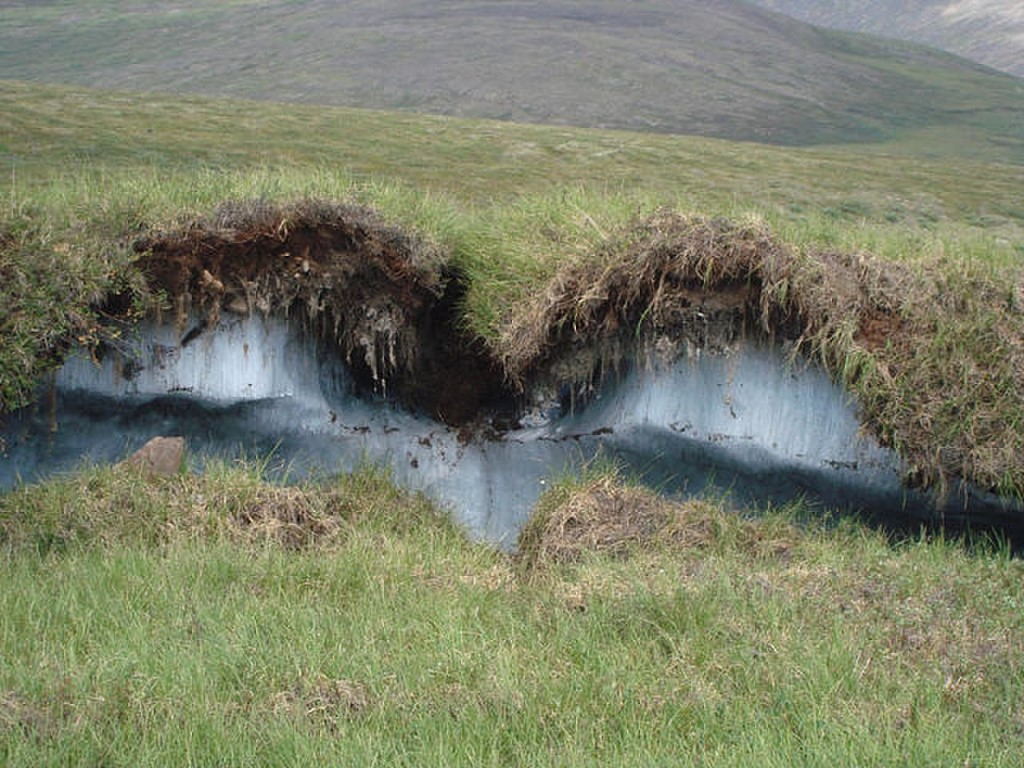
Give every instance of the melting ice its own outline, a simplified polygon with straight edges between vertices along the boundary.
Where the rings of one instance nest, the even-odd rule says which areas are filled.
[[[398,408],[381,399],[357,397],[343,360],[286,320],[227,316],[213,327],[182,334],[169,324],[140,326],[134,339],[99,361],[73,356],[57,374],[51,390],[34,407],[13,415],[0,432],[7,447],[0,461],[0,488],[73,468],[83,461],[117,461],[155,435],[184,435],[197,464],[210,454],[264,459],[292,477],[349,470],[366,461],[388,465],[397,483],[428,495],[447,508],[471,534],[510,547],[537,499],[554,477],[578,470],[599,453],[630,468],[647,482],[668,493],[726,492],[739,502],[784,502],[801,496],[830,507],[860,510],[899,527],[965,515],[965,506],[1006,507],[1001,500],[975,495],[961,496],[942,506],[902,487],[900,460],[861,431],[854,406],[818,367],[790,363],[777,348],[751,341],[728,355],[695,355],[672,363],[633,367],[570,411],[552,405],[522,428],[470,437],[427,417]]]

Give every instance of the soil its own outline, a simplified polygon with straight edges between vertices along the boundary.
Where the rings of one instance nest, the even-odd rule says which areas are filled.
[[[290,210],[257,206],[228,208],[182,231],[149,235],[135,243],[139,267],[147,277],[151,289],[168,297],[184,343],[191,340],[185,329],[190,312],[200,311],[207,323],[188,333],[196,333],[214,325],[222,312],[280,314],[300,317],[310,330],[345,357],[360,388],[393,397],[411,407],[422,409],[447,424],[466,424],[487,407],[495,407],[507,399],[499,366],[459,330],[456,314],[465,290],[463,282],[430,245],[383,223],[372,211],[353,206],[306,203]]]

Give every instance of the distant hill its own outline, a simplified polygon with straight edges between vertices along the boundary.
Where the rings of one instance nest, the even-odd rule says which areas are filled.
[[[820,29],[738,0],[395,0],[230,2],[73,3],[44,1],[0,3],[0,78],[59,82],[120,89],[153,90],[416,111],[532,122],[696,134],[790,145],[881,141],[910,131],[957,125],[977,141],[1018,154],[1024,146],[1024,88],[1019,80],[924,47]]]
[[[885,0],[861,0],[857,2],[842,0],[751,0],[758,5],[785,13],[795,18],[831,28],[872,33],[929,44],[1024,78],[1024,1],[1020,0]]]

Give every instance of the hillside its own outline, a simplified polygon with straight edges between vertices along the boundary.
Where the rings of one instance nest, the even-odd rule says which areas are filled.
[[[1002,237],[1013,245],[1024,239],[1023,168],[975,161],[867,152],[865,147],[793,149],[684,136],[535,125],[366,110],[197,97],[181,98],[0,81],[0,167],[10,170],[10,183],[1,190],[17,199],[100,172],[126,178],[164,180],[169,187],[189,181],[189,206],[214,205],[219,201],[206,195],[209,174],[255,167],[295,170],[311,184],[326,173],[401,185],[456,198],[467,206],[499,205],[566,186],[643,195],[702,211],[754,208],[798,229],[821,217],[830,225],[841,225],[862,244],[874,225],[897,228],[899,236],[911,239],[951,223]],[[203,185],[190,181],[198,173]]]
[[[534,122],[695,134],[789,145],[880,141],[939,126],[959,130],[993,157],[1019,159],[1024,137],[1024,94],[1020,83],[937,51],[820,29],[735,0],[636,3],[510,0],[502,3],[402,1],[331,3],[323,0],[218,3],[196,0],[186,3],[92,4],[86,9],[59,2],[5,3],[0,9],[0,77],[124,89],[186,92],[290,102],[344,105]]]
[[[900,0],[866,0],[857,3],[841,2],[837,0],[753,0],[756,4],[817,25],[839,29],[872,33],[929,44],[1018,76],[1024,76],[1024,5],[1017,0],[920,0],[911,4]]]
[[[512,555],[472,541],[423,496],[400,490],[388,470],[368,465],[288,486],[268,482],[279,456],[247,447],[249,460],[188,461],[193,472],[155,479],[129,466],[88,467],[0,494],[0,766],[80,765],[269,765],[505,766],[674,765],[781,768],[797,765],[1016,765],[1024,743],[1024,565],[1005,543],[912,535],[898,540],[805,502],[735,511],[729,493],[686,502],[657,496],[600,461],[575,478],[559,466]],[[698,300],[713,281],[759,283],[777,322],[812,314],[820,323],[804,326],[835,372],[870,407],[890,405],[898,427],[934,430],[928,458],[950,464],[962,439],[1014,465],[1004,480],[1024,495],[1024,208],[1024,167],[949,156],[947,143],[894,155],[896,145],[792,149],[703,138],[205,97],[140,94],[0,80],[0,407],[72,348],[96,349],[148,308],[139,261],[183,235],[213,260],[251,266],[269,239],[237,228],[240,213],[267,228],[276,259],[262,267],[283,286],[327,285],[286,240],[313,232],[286,211],[338,211],[324,200],[373,206],[399,244],[417,242],[458,270],[465,300],[446,305],[477,345],[497,350],[538,301],[559,300],[540,330],[573,331],[589,316],[632,337],[647,322],[652,289]],[[331,254],[371,267],[388,248],[356,250],[326,229]],[[671,271],[636,280],[660,261],[691,269],[682,293]],[[51,437],[56,422],[49,397],[34,411]],[[425,272],[393,261],[399,287]],[[101,416],[93,425],[124,445],[115,422]],[[371,319],[365,303],[335,301],[332,306]],[[226,285],[209,273],[196,286],[218,292]],[[769,245],[768,259],[743,245]],[[895,338],[878,347],[880,328]]]

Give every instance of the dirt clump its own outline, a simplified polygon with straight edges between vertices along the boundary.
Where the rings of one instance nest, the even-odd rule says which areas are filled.
[[[176,231],[151,233],[136,241],[137,267],[147,276],[151,289],[168,297],[184,344],[216,323],[222,313],[298,316],[316,337],[343,356],[360,386],[427,410],[447,423],[462,423],[476,416],[483,404],[503,395],[499,368],[460,332],[456,313],[464,288],[458,274],[448,264],[443,250],[427,240],[386,223],[372,210],[354,205],[308,200],[287,207],[246,201],[222,204],[213,214]],[[196,312],[203,318],[198,326],[185,333],[191,317]]]

